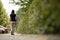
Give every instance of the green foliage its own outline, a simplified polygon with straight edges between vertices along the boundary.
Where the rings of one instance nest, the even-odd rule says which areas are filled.
[[[19,22],[22,20],[24,20],[24,16],[27,16],[23,14],[28,10],[28,9],[33,0],[28,0],[22,1],[24,0],[19,0],[20,2],[18,3],[21,3],[17,5],[21,5],[19,6],[23,8],[19,8],[19,9],[16,14],[17,14],[17,16],[16,27],[17,27],[21,24]],[[25,4],[26,7],[24,7]],[[24,4],[24,5],[23,6],[23,4]]]
[[[17,30],[18,33],[27,33],[40,34],[56,34],[60,33],[60,4],[59,6],[60,2],[59,0],[33,0],[29,7],[27,11],[20,15],[21,19],[20,24],[19,22],[19,26]]]
[[[28,10],[29,6],[32,2],[34,0],[20,0],[16,1],[14,0],[10,0],[13,2],[9,2],[17,5],[21,5],[20,6],[23,12],[27,12],[25,11]]]
[[[0,25],[7,27],[11,26],[9,24],[9,23],[7,15],[5,9],[4,10],[3,5],[1,1],[1,0],[0,1]]]

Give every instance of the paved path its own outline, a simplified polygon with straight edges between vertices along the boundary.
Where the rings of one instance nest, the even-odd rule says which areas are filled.
[[[55,35],[56,36],[52,35],[37,35],[25,34],[17,34],[13,35],[7,34],[0,34],[0,40],[60,40],[60,36],[58,35],[59,36]]]

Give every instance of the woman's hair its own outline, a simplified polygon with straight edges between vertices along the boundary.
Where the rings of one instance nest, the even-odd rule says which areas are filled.
[[[13,10],[12,9],[11,14],[14,14],[16,12]]]

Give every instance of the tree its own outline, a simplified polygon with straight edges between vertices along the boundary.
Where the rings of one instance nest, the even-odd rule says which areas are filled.
[[[0,1],[0,25],[2,25],[6,27],[9,27],[9,24],[8,17],[4,8],[3,9],[3,5],[1,1],[1,0]]]
[[[22,11],[25,12],[26,12],[26,11],[29,7],[29,6],[32,2],[34,0],[20,0],[16,1],[14,0],[10,0],[11,2],[10,3],[18,5],[20,5]]]
[[[59,0],[33,0],[29,7],[27,11],[20,16],[23,17],[18,28],[18,32],[21,33],[37,33],[41,34],[39,33],[46,34],[44,33],[49,34],[55,34],[60,33],[60,20],[59,22],[60,18],[60,4],[59,6],[60,2]]]

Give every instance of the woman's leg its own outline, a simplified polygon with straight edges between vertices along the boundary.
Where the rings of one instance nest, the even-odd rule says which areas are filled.
[[[14,35],[14,23],[10,24],[12,25],[11,30],[11,35]]]
[[[13,22],[12,25],[12,29],[11,34],[14,35],[15,27],[15,22]]]

